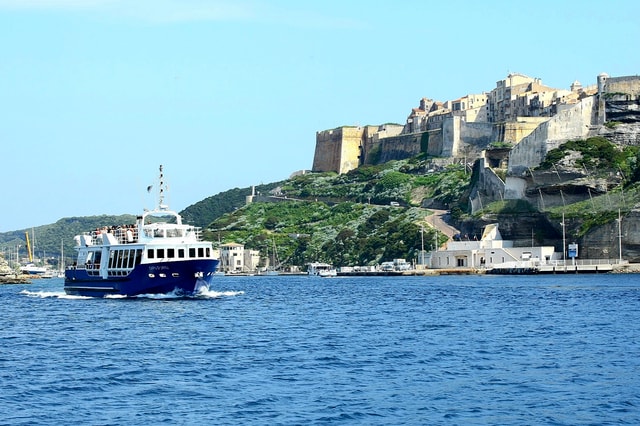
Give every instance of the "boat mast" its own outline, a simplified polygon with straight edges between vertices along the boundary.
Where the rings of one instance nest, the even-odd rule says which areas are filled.
[[[65,240],[61,239],[61,248],[60,263],[59,268],[61,273],[64,273],[65,268],[64,251],[64,241]]]
[[[163,210],[168,208],[168,206],[164,205],[164,192],[165,188],[163,171],[163,167],[161,164],[159,167],[159,196],[158,194],[159,199],[158,201],[159,203],[158,208],[159,210]]]

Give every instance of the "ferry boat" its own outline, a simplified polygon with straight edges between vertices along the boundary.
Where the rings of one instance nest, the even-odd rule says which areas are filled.
[[[208,289],[220,260],[215,258],[212,243],[203,240],[200,228],[183,223],[180,215],[163,204],[163,169],[160,165],[159,205],[154,210],[146,211],[136,218],[135,224],[105,227],[78,235],[74,239],[76,244],[77,260],[73,265],[66,268],[64,290],[67,294],[94,297],[103,297],[111,295],[133,296],[143,294],[165,294],[173,292],[183,295],[193,295],[204,289]]]

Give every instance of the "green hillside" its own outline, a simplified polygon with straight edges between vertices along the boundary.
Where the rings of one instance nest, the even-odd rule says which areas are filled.
[[[188,207],[181,212],[184,222],[204,228],[211,222],[224,214],[231,212],[245,204],[247,196],[251,195],[253,189],[249,188],[236,188],[228,190],[207,198]],[[284,182],[273,182],[275,183],[257,185],[255,188],[256,193],[267,193]]]
[[[432,213],[421,206],[425,199],[443,206],[457,206],[463,200],[470,179],[461,166],[450,166],[437,171],[428,159],[417,157],[411,160],[395,161],[379,166],[365,166],[342,175],[331,173],[313,173],[295,177],[283,183],[276,196],[246,205],[211,222],[204,233],[209,239],[225,243],[232,242],[244,244],[246,248],[258,250],[263,254],[275,247],[282,267],[301,266],[313,261],[326,261],[338,266],[355,265],[372,265],[398,258],[417,260],[420,249],[431,250],[435,244],[436,233],[425,225],[424,218]],[[447,239],[439,234],[439,244]]]

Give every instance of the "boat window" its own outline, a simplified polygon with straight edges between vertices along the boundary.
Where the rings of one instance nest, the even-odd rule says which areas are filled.
[[[189,258],[195,258],[196,256],[196,252],[195,248],[189,248]]]
[[[118,259],[117,268],[121,268],[123,267],[123,263],[126,264],[125,254],[126,254],[123,250],[119,250],[118,253]]]
[[[134,266],[134,262],[136,259],[136,250],[131,250],[129,254],[129,257],[128,268],[133,268]]]
[[[167,230],[167,237],[182,237],[182,230],[178,228],[172,228]]]
[[[183,248],[179,248],[181,249],[178,249],[178,258],[184,258],[185,256],[185,250]]]
[[[154,250],[152,249],[148,249],[147,252],[147,256],[149,259],[153,259],[154,257]]]
[[[167,258],[175,258],[175,249],[171,248],[167,249]]]
[[[199,247],[198,250],[198,257],[200,258],[204,257],[204,249],[203,247]]]
[[[138,265],[141,263],[142,255],[142,250],[138,249],[137,248],[136,253],[135,264]]]
[[[206,256],[207,258],[211,257],[210,248],[211,247],[207,247],[206,250]]]
[[[157,258],[164,258],[165,256],[165,249],[157,249]]]

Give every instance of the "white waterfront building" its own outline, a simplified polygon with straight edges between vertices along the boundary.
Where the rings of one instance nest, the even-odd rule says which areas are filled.
[[[257,268],[259,263],[260,257],[259,251],[245,249],[244,245],[236,243],[228,243],[220,245],[220,263],[219,270],[224,272],[233,273],[254,272]]]
[[[498,223],[486,225],[481,239],[472,241],[449,241],[444,250],[438,250],[430,252],[430,266],[434,269],[472,268],[479,269],[508,268],[532,268],[551,263],[558,260],[562,260],[562,253],[556,253],[553,246],[513,247],[513,241],[503,240],[498,229]]]

